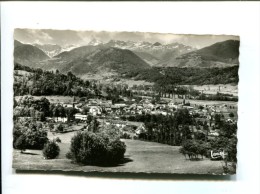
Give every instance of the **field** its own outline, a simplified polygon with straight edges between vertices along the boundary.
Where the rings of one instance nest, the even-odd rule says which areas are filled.
[[[68,159],[65,156],[69,150],[71,137],[77,132],[68,132],[70,133],[56,134],[48,133],[49,139],[57,137],[61,139],[62,143],[59,144],[61,151],[59,156],[57,159],[49,160],[45,160],[42,155],[42,152],[38,150],[28,150],[23,154],[18,150],[13,150],[13,168],[23,170],[53,170],[76,171],[95,171],[118,172],[141,172],[172,173],[176,173],[180,174],[184,173],[207,174],[223,174],[222,161],[210,161],[209,159],[205,159],[197,161],[186,160],[184,156],[179,153],[179,147],[166,145],[153,142],[148,142],[137,140],[123,140],[126,144],[127,148],[124,161],[120,164],[116,166],[103,167],[101,166],[83,166],[78,164],[74,164]]]
[[[220,101],[204,100],[198,100],[189,99],[185,100],[187,104],[188,102],[192,105],[200,105],[215,106],[222,106],[224,105],[237,107],[237,102],[231,101]],[[183,102],[183,99],[175,99],[176,102]]]
[[[216,94],[218,92],[225,94],[230,94],[234,96],[238,96],[238,85],[224,84],[226,85],[220,84],[216,84],[218,85],[184,85],[187,87],[191,87],[196,90],[201,91],[206,94]]]
[[[52,95],[54,96],[33,96],[34,99],[39,99],[43,97],[47,98],[50,102],[51,103],[62,103],[60,102],[67,103],[72,103],[73,101],[73,97],[71,96],[58,96]],[[24,96],[15,96],[15,100],[17,101]]]

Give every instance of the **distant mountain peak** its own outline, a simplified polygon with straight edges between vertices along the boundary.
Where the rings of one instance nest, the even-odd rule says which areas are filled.
[[[23,65],[34,67],[38,65],[38,63],[39,63],[45,60],[49,59],[49,56],[43,51],[39,48],[35,46],[28,44],[23,44],[18,41],[15,41],[14,56],[14,61]],[[17,44],[20,44],[18,47]]]
[[[95,38],[92,38],[88,44],[89,45],[96,46],[102,44],[103,44],[103,42]]]
[[[218,42],[209,46],[205,47],[201,49],[189,52],[178,57],[176,61],[175,62],[174,60],[175,66],[182,67],[197,67],[204,68],[219,67],[223,68],[224,67],[235,66],[239,65],[238,59],[239,55],[239,48],[240,42],[237,40],[225,40],[227,41]]]
[[[152,45],[155,46],[161,46],[162,44],[158,42],[156,42]]]
[[[15,40],[14,41],[14,47],[20,46],[24,44],[20,42],[21,41]]]

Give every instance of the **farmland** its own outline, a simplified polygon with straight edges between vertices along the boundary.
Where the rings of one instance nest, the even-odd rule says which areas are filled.
[[[51,104],[52,103],[61,103],[59,102],[69,103],[73,102],[73,97],[71,96],[60,96],[53,95],[49,96],[32,96],[36,99],[45,98],[49,100]],[[24,96],[15,96],[15,100],[17,101]]]
[[[225,94],[229,94],[231,95],[238,96],[238,85],[236,84],[217,84],[215,85],[185,85],[183,86],[191,87],[196,90],[201,91],[206,94],[216,94],[218,92]]]

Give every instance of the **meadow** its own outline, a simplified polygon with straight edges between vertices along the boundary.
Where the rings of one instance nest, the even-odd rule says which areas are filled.
[[[184,173],[195,174],[223,174],[223,161],[212,161],[206,158],[196,161],[187,160],[183,155],[179,153],[179,146],[171,146],[154,142],[149,142],[129,139],[124,141],[127,147],[124,160],[122,163],[115,166],[98,166],[82,165],[73,163],[65,157],[70,148],[70,141],[76,132],[76,131],[73,132],[63,133],[61,134],[48,132],[48,138],[51,139],[58,137],[61,139],[61,143],[59,143],[60,151],[58,158],[50,160],[43,159],[42,151],[38,150],[26,150],[24,154],[19,151],[14,149],[13,154],[13,168],[23,170],[51,170],[74,171],[80,171],[89,172],[93,171],[106,172],[126,172],[167,173],[175,173],[180,174]]]

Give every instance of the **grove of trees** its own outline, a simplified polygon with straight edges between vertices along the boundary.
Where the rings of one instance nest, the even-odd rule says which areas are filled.
[[[84,164],[95,165],[111,165],[120,163],[123,160],[126,149],[126,145],[118,138],[113,136],[109,136],[108,134],[104,133],[96,133],[85,131],[83,132],[79,132],[72,138],[71,143],[70,152],[66,154],[68,158],[78,163]]]
[[[13,137],[13,147],[21,150],[22,151],[26,150],[27,149],[37,149],[41,150],[48,141],[47,132],[43,129],[41,124],[39,123],[34,122],[30,121],[26,121],[22,122],[15,122],[14,124]]]

